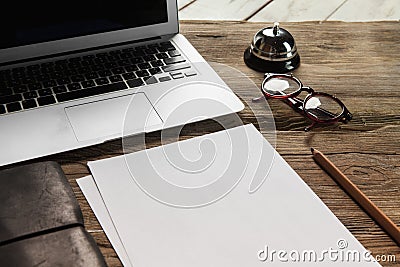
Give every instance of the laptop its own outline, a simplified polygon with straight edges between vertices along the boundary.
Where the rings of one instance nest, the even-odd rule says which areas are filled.
[[[62,1],[52,4],[34,1],[14,1],[3,8],[11,16],[1,17],[0,62],[0,146],[0,166],[97,144],[120,137],[125,134],[136,134],[149,132],[237,112],[245,107],[240,101],[183,35],[179,34],[177,0],[148,0],[131,2],[119,1]],[[124,128],[126,116],[130,116],[129,126]]]

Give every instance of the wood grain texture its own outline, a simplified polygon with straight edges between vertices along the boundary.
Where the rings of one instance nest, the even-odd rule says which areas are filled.
[[[276,121],[277,137],[276,147],[278,151],[342,222],[373,255],[390,254],[396,255],[397,263],[380,262],[384,266],[398,266],[400,262],[400,249],[330,177],[316,165],[311,156],[310,147],[315,147],[326,155],[372,200],[398,225],[400,225],[400,106],[400,65],[399,60],[400,48],[399,41],[400,23],[396,22],[366,23],[309,22],[305,23],[284,23],[280,25],[292,33],[296,40],[303,65],[294,73],[303,83],[321,91],[335,94],[342,99],[354,116],[353,121],[346,125],[335,125],[317,128],[309,132],[302,131],[309,122],[279,101],[268,101]],[[181,31],[207,60],[226,64],[235,68],[250,77],[258,86],[261,82],[263,75],[247,68],[243,62],[243,53],[255,32],[264,27],[265,23],[231,22],[194,21],[181,23]],[[109,266],[120,266],[121,264],[79,188],[74,180],[89,174],[86,163],[90,161],[122,154],[121,139],[99,145],[43,158],[34,161],[54,160],[60,163],[70,182],[83,211],[86,227],[91,233],[100,247]],[[220,130],[221,126],[211,120],[185,126],[181,133],[181,140]],[[244,123],[257,123],[252,112],[263,109],[255,104],[253,111],[248,108],[239,113]],[[160,133],[156,132],[146,135],[148,148],[160,145]],[[259,93],[244,91],[240,87],[235,89],[238,94],[247,98],[259,96]],[[234,72],[223,73],[224,78],[234,81]]]

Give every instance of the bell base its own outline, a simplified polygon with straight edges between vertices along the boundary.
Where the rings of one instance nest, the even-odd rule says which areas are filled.
[[[265,73],[285,73],[290,72],[294,70],[299,67],[300,63],[300,57],[298,53],[294,58],[286,61],[270,61],[261,59],[251,54],[250,47],[245,50],[244,55],[244,61],[247,66],[254,70]]]

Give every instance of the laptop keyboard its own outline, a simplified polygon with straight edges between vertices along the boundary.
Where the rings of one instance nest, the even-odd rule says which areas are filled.
[[[181,54],[170,41],[145,46],[133,47],[60,60],[0,71],[0,115],[64,102],[141,86],[161,82],[193,76],[197,74],[186,61]],[[160,74],[157,79],[154,74]]]

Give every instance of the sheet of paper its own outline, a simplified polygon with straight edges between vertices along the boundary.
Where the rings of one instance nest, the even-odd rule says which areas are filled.
[[[92,209],[99,222],[111,243],[120,259],[123,265],[128,267],[133,266],[130,261],[130,260],[114,226],[111,218],[101,196],[93,179],[92,176],[87,176],[76,180],[79,186]]]
[[[318,265],[359,266],[380,266],[375,262],[369,262],[364,257],[366,250],[351,234],[293,170],[274,150],[253,125],[247,125],[123,156],[88,163],[112,222],[133,265],[138,266],[259,266],[294,263],[298,266],[309,266],[311,262]],[[349,251],[357,251],[361,258],[357,261],[342,258]],[[300,258],[305,251],[314,251],[310,260]],[[338,259],[329,258],[327,252],[333,250]],[[285,253],[277,257],[279,250]],[[205,192],[198,189],[207,188]]]

